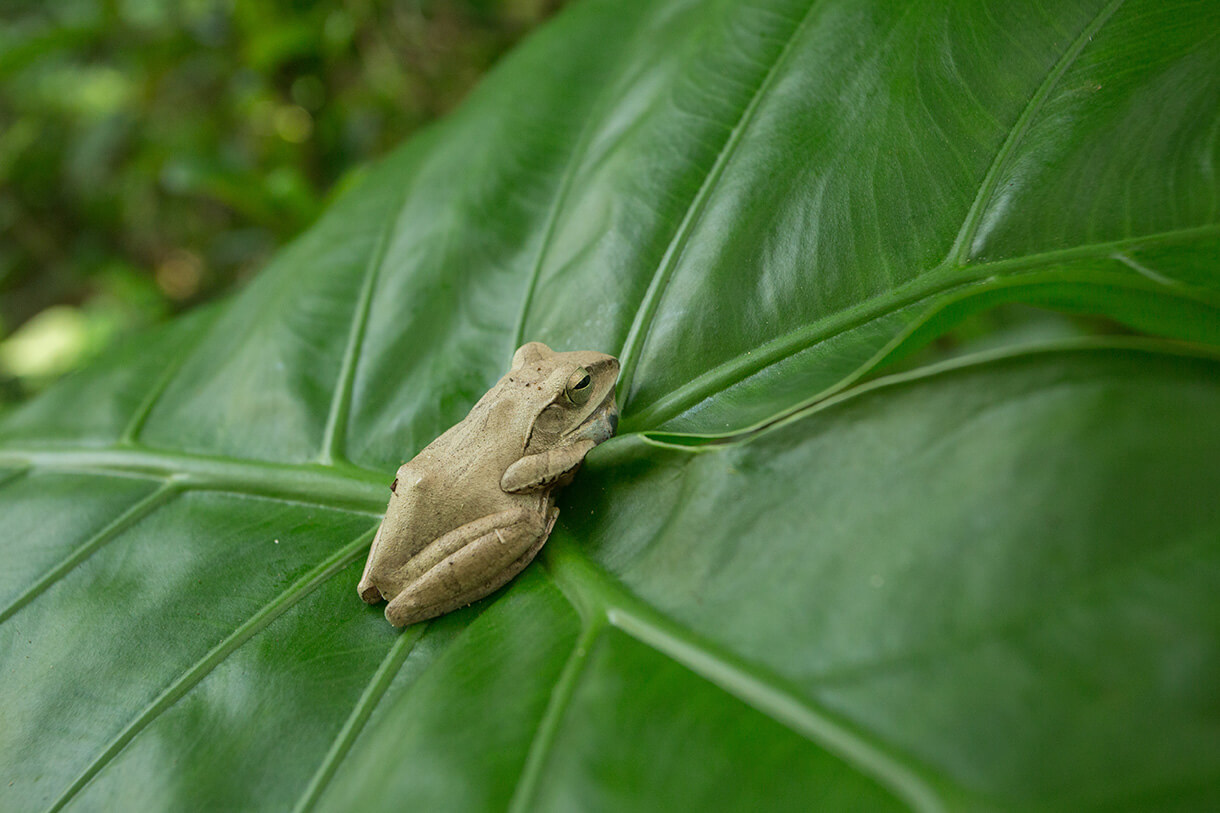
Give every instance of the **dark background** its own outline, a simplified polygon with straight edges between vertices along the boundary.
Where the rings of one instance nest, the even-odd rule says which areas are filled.
[[[350,175],[456,104],[502,53],[555,10],[563,0],[273,0],[248,3],[231,0],[0,0],[0,409],[35,392],[60,375],[82,364],[118,337],[224,293],[259,268],[278,247],[308,226]]]

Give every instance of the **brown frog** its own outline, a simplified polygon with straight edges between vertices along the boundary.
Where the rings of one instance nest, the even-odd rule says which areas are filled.
[[[509,372],[476,403],[469,414],[397,470],[386,514],[375,537],[357,592],[368,604],[387,599],[386,618],[399,627],[444,614],[490,594],[518,574],[538,553],[556,522],[555,490],[569,483],[589,450],[614,434],[619,419],[614,390],[619,370],[617,358],[593,351],[557,352],[536,341],[517,349]]]

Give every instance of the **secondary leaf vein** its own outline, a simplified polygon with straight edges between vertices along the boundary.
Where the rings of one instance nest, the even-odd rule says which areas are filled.
[[[946,265],[965,264],[987,207],[994,197],[1000,174],[1006,166],[1009,158],[1027,133],[1034,118],[1041,110],[1055,87],[1086,46],[1122,4],[1125,0],[1111,0],[1076,37],[1046,75],[1027,102],[992,161],[946,259]]]
[[[347,423],[354,390],[356,369],[365,338],[374,290],[383,267],[393,231],[400,217],[407,195],[405,190],[397,206],[393,207],[392,212],[382,229],[364,270],[361,288],[353,315],[343,359],[329,410],[318,459],[324,465],[345,459]]]
[[[421,638],[427,627],[425,623],[416,625],[398,634],[393,644],[369,682],[294,808],[294,813],[305,813],[313,809],[379,702],[389,687],[400,668]]]
[[[724,173],[726,167],[734,156],[762,103],[772,88],[776,78],[792,51],[792,47],[812,17],[817,0],[812,0],[786,40],[744,108],[686,211],[651,280],[635,316],[620,354],[621,367],[619,387],[625,402],[630,400],[632,381],[642,348],[653,323],[661,297],[681,258],[691,237]]]
[[[78,776],[48,808],[48,813],[55,813],[63,808],[141,732],[186,694],[238,648],[326,581],[355,560],[372,538],[375,528],[369,530],[325,560],[253,615],[184,672],[130,722]]]
[[[932,769],[912,766],[910,757],[892,754],[854,727],[811,702],[794,687],[756,665],[737,662],[734,656],[677,624],[633,594],[571,545],[561,538],[549,544],[548,568],[565,593],[582,594],[582,601],[599,605],[611,625],[682,665],[756,709],[847,760],[891,789],[918,811],[941,811],[944,789],[934,786]]]
[[[99,530],[58,563],[0,612],[0,624],[4,623],[17,612],[35,599],[107,543],[166,503],[181,491],[176,484],[166,482],[154,491],[135,503],[119,516]]]
[[[536,794],[548,756],[555,742],[562,719],[568,708],[589,657],[605,625],[605,617],[601,616],[586,624],[569,657],[552,692],[547,706],[531,741],[523,768],[507,810],[511,813],[526,813],[534,809],[531,805]]]

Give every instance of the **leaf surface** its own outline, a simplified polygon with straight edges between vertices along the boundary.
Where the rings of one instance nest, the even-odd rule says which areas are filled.
[[[1039,8],[1021,4],[583,0],[516,51],[452,117],[378,164],[238,296],[137,341],[7,417],[0,429],[0,548],[12,565],[0,579],[0,760],[4,809],[532,809],[729,808],[1049,806],[1215,804],[1220,732],[1209,687],[1220,681],[1220,512],[1213,494],[1220,454],[1220,370],[1210,352],[1154,344],[1050,349],[984,357],[860,386],[858,378],[976,309],[1015,300],[1105,316],[1150,333],[1220,345],[1220,13],[1214,3],[1078,2]],[[466,413],[524,338],[619,353],[624,436],[599,449],[561,500],[561,523],[537,565],[491,600],[398,634],[353,591],[393,468]]]

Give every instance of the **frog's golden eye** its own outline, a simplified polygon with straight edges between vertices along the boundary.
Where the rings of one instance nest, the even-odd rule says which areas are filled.
[[[578,368],[570,377],[565,392],[568,400],[574,404],[579,405],[587,402],[591,393],[591,377],[585,369]]]

